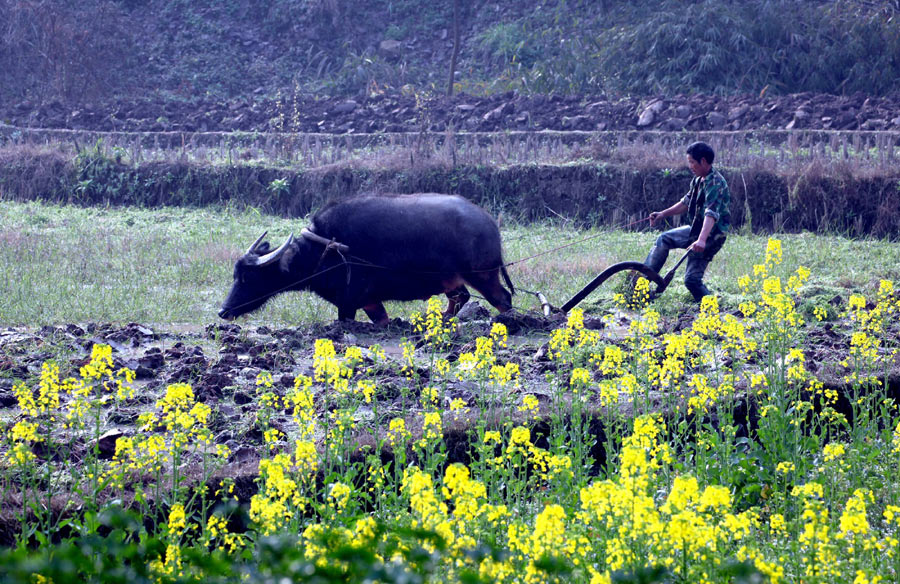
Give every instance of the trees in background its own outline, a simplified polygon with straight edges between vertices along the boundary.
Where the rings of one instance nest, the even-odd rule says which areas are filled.
[[[27,98],[43,101],[54,99],[83,100],[122,89],[137,80],[127,78],[127,73],[134,57],[134,47],[125,16],[118,3],[104,0],[84,0],[78,3],[43,0],[0,0],[0,69],[3,73],[3,80],[0,84],[0,98]]]
[[[222,97],[288,91],[335,95],[353,95],[405,86],[434,91],[623,94],[734,93],[781,92],[865,93],[878,96],[900,90],[900,0],[643,0],[531,0],[430,2],[426,0],[209,0],[197,2],[177,0],[0,0],[0,99],[44,102],[54,99],[77,101],[169,90],[183,97],[210,94]],[[399,41],[397,54],[386,54],[378,48],[386,41]],[[454,6],[460,11],[454,27]]]

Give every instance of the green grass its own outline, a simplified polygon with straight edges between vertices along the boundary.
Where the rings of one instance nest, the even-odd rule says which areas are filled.
[[[0,202],[0,324],[37,326],[73,322],[138,322],[154,325],[204,325],[219,320],[216,314],[231,284],[233,262],[264,229],[269,231],[273,244],[305,225],[305,219],[288,219],[226,209],[189,210],[178,208],[146,209],[83,208],[29,203]],[[608,265],[625,260],[643,260],[658,232],[585,231],[549,224],[507,226],[503,231],[506,262],[518,262],[508,270],[517,288],[543,292],[553,305],[561,305]],[[811,292],[847,295],[852,291],[873,293],[880,278],[900,279],[900,245],[884,241],[804,234],[779,235],[784,240],[785,262],[810,268],[813,274]],[[711,289],[722,294],[725,308],[737,302],[737,277],[751,271],[766,235],[733,235],[708,270],[707,281]],[[254,324],[300,325],[336,319],[336,308],[310,293],[283,295],[247,319]],[[691,299],[680,282],[683,266],[675,281],[656,304],[664,315],[679,312]],[[584,301],[589,312],[607,309],[624,276],[616,276]],[[389,315],[405,317],[424,310],[423,302],[389,303]],[[513,301],[520,310],[539,310],[536,298],[522,292]],[[570,247],[535,257],[531,257],[574,242]],[[672,252],[668,269],[681,254]]]

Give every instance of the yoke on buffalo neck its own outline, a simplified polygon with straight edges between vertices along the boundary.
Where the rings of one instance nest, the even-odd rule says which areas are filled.
[[[308,240],[325,246],[327,250],[334,249],[341,253],[349,253],[349,246],[339,243],[333,238],[330,240],[315,233],[308,228],[303,228],[301,231],[301,236]]]

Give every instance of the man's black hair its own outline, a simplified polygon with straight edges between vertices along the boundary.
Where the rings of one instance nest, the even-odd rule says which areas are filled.
[[[712,165],[715,157],[715,154],[711,146],[703,142],[698,141],[691,144],[687,149],[686,153],[699,163],[702,159],[706,159],[709,164]]]

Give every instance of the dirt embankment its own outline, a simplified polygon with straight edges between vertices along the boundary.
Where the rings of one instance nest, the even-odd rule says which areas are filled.
[[[778,96],[734,96],[688,95],[648,98],[593,96],[523,96],[511,92],[487,97],[464,95],[428,97],[401,94],[319,99],[297,96],[278,101],[241,99],[225,102],[200,98],[183,102],[156,99],[122,100],[105,103],[78,104],[55,101],[39,104],[28,101],[0,106],[0,121],[13,126],[111,131],[259,131],[351,133],[441,131],[451,128],[457,131],[484,132],[508,130],[630,130],[693,131],[767,129],[900,130],[900,95],[878,98],[858,94],[842,96],[809,93]]]
[[[0,153],[0,186],[6,199],[83,205],[196,206],[221,205],[251,206],[265,212],[288,217],[303,217],[330,201],[365,192],[453,192],[523,223],[564,216],[582,226],[605,225],[618,228],[646,215],[649,210],[666,207],[682,196],[690,178],[689,171],[637,166],[627,161],[565,165],[493,167],[475,165],[454,167],[439,161],[397,171],[371,169],[340,165],[310,171],[251,165],[212,166],[181,162],[146,163],[136,166],[101,157],[83,157],[74,161],[56,152],[19,150]],[[732,224],[737,228],[745,226],[756,232],[816,232],[894,238],[900,233],[900,193],[897,173],[880,176],[858,176],[812,164],[787,174],[762,167],[722,169],[732,192]],[[285,188],[273,191],[269,185],[281,180]],[[603,160],[603,156],[587,154],[588,159]]]

